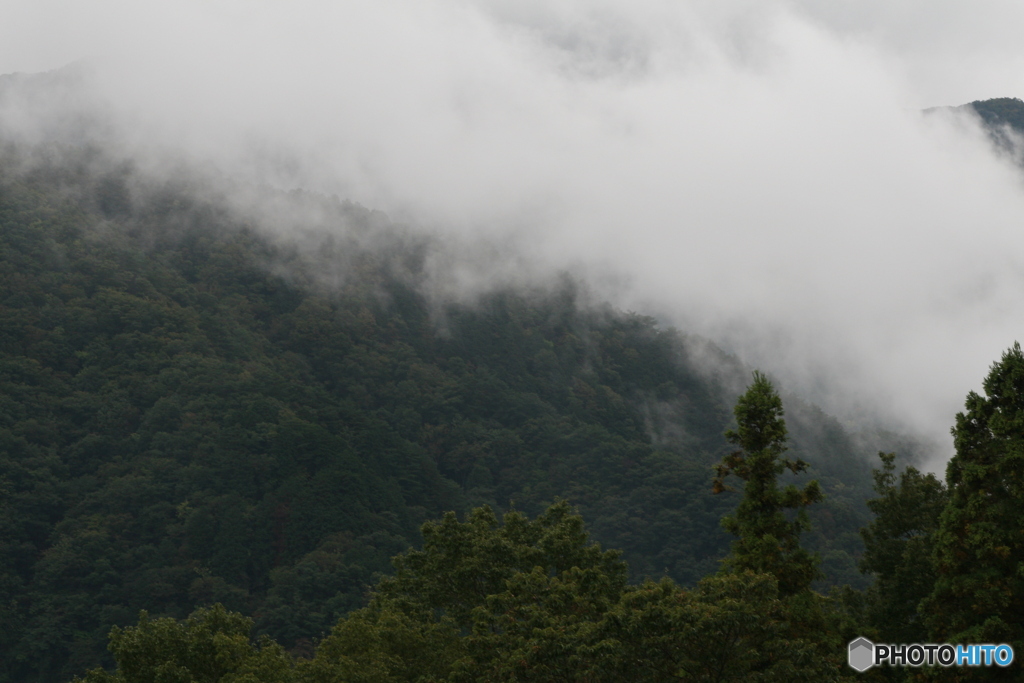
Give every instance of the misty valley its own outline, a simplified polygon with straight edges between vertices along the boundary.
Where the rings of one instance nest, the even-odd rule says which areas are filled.
[[[456,247],[392,221],[380,212],[314,192],[256,187],[189,166],[158,174],[130,157],[72,135],[56,141],[0,141],[0,683],[427,681],[815,681],[846,680],[1019,680],[1019,663],[1006,671],[880,667],[860,675],[847,666],[847,643],[861,636],[882,643],[1008,643],[1024,657],[1024,355],[1012,339],[962,413],[949,418],[957,448],[944,479],[922,471],[929,449],[910,436],[837,420],[706,339],[600,301],[584,280],[571,276],[457,292],[438,285]],[[1012,155],[1024,121],[1024,103],[1009,99],[972,103],[997,145]]]

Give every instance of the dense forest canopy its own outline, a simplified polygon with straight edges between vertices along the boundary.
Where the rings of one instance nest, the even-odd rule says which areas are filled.
[[[808,520],[801,514],[787,520],[784,511],[821,502],[819,482],[779,486],[782,471],[805,472],[806,463],[787,457],[782,402],[768,378],[759,373],[734,407],[737,428],[727,434],[738,448],[718,463],[715,489],[722,493],[733,474],[745,482],[742,499],[723,525],[737,537],[720,570],[687,589],[668,578],[631,586],[619,552],[590,543],[581,518],[562,500],[533,520],[514,510],[499,521],[489,506],[477,508],[461,523],[454,512],[422,526],[423,548],[393,557],[395,575],[379,579],[366,606],[343,617],[309,656],[291,657],[268,636],[252,639],[253,621],[220,605],[197,610],[183,622],[141,614],[138,625],[111,630],[110,648],[117,662],[116,670],[92,669],[82,683],[139,683],[164,680],[283,683],[318,683],[330,681],[643,681],[780,681],[957,681],[1020,680],[1014,653],[1024,649],[1019,583],[1021,550],[1019,523],[1024,493],[1019,485],[1021,425],[1024,420],[1024,354],[1017,343],[991,368],[983,396],[971,393],[954,429],[958,450],[949,465],[945,484],[908,466],[896,481],[894,455],[882,453],[870,507],[877,517],[861,532],[865,543],[863,567],[878,579],[865,593],[845,587],[825,595],[811,588],[821,559],[799,545]],[[1003,662],[967,656],[971,649],[1003,652]],[[950,653],[941,665],[930,657],[935,649]]]
[[[234,214],[227,204],[183,181],[153,180],[87,147],[6,156],[0,191],[0,481],[2,485],[2,645],[7,680],[61,680],[107,659],[105,643],[110,626],[133,623],[140,609],[181,619],[197,606],[218,603],[254,617],[257,630],[299,650],[364,601],[366,589],[394,554],[420,542],[419,525],[451,509],[462,513],[479,504],[536,515],[559,496],[577,505],[597,540],[623,551],[633,578],[668,576],[689,586],[716,568],[729,543],[718,521],[736,500],[711,494],[712,465],[725,452],[731,402],[748,371],[706,342],[660,328],[654,320],[586,303],[581,285],[567,279],[551,289],[497,289],[467,303],[438,302],[423,292],[425,253],[433,246],[370,210],[316,195],[279,195],[299,215],[320,216],[300,245],[286,243]],[[827,496],[808,538],[829,582],[864,585],[856,567],[871,465],[837,422],[809,406],[791,403],[792,450],[810,463]]]
[[[0,653],[0,681],[65,681],[96,667],[123,667],[137,647],[156,656],[167,645],[222,633],[255,680],[286,680],[297,657],[314,680],[338,679],[386,661],[393,681],[422,666],[452,680],[470,680],[481,670],[528,678],[519,661],[535,661],[555,681],[585,660],[593,675],[627,675],[623,664],[663,636],[667,650],[712,643],[723,624],[742,624],[736,650],[720,651],[718,679],[699,660],[645,660],[650,680],[667,680],[683,669],[700,679],[823,680],[839,667],[844,637],[865,634],[885,638],[984,633],[1017,641],[1016,604],[985,592],[985,576],[1006,570],[966,529],[988,482],[1007,482],[1014,463],[983,469],[1015,437],[975,438],[968,422],[992,419],[992,406],[1015,406],[1019,370],[1019,349],[992,370],[990,399],[970,398],[968,418],[957,421],[958,454],[946,484],[910,468],[897,477],[893,455],[872,475],[871,452],[896,445],[909,460],[914,446],[891,435],[856,435],[816,408],[760,382],[761,398],[787,416],[778,441],[762,446],[743,440],[744,413],[733,410],[751,371],[711,343],[592,300],[585,284],[566,276],[546,285],[486,287],[474,296],[450,297],[433,285],[446,247],[375,212],[333,197],[242,186],[189,168],[159,175],[88,143],[67,141],[30,147],[6,143],[0,152]],[[464,538],[472,572],[495,546],[507,549],[487,588],[467,598],[433,590],[448,570],[435,555],[452,538]],[[714,482],[759,461],[773,516],[750,516],[752,488],[728,492]],[[1010,486],[988,524],[1005,529],[1019,513],[1019,492]],[[1001,621],[978,626],[977,595],[992,603]],[[502,621],[539,601],[547,606],[523,621]],[[258,196],[260,211],[237,203]],[[1000,544],[1015,559],[1017,542]],[[968,568],[984,574],[963,583]]]

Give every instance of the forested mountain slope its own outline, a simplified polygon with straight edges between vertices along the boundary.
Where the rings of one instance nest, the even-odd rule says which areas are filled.
[[[27,156],[7,150],[0,168],[0,653],[0,681],[59,681],[109,660],[105,639],[112,625],[134,623],[140,609],[181,619],[197,606],[218,602],[255,618],[258,630],[299,651],[362,601],[375,573],[389,571],[388,557],[418,543],[422,521],[482,504],[536,515],[559,496],[577,506],[598,542],[623,551],[634,579],[667,575],[687,585],[716,569],[730,542],[718,520],[737,503],[735,494],[711,495],[712,466],[729,450],[722,433],[731,425],[731,405],[750,372],[705,341],[660,328],[653,319],[582,303],[581,286],[568,279],[551,288],[493,290],[469,304],[424,295],[425,262],[434,244],[359,206],[309,194],[274,195],[297,214],[320,217],[301,243],[271,236],[189,181],[151,179],[86,147],[53,147]],[[827,496],[804,543],[822,552],[828,581],[864,583],[856,570],[857,530],[866,523],[871,463],[835,420],[794,399],[787,399],[792,451],[811,465]]]

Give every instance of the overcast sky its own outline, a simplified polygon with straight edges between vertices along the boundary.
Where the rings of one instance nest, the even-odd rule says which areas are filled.
[[[1020,173],[993,152],[971,123],[921,115],[921,108],[1024,93],[1024,3],[884,0],[629,0],[382,0],[347,2],[0,0],[0,73],[46,71],[86,57],[96,66],[99,87],[132,144],[178,148],[236,171],[337,193],[433,230],[518,242],[540,273],[566,267],[614,275],[608,294],[619,305],[658,314],[681,329],[709,335],[842,417],[873,413],[941,440],[949,454],[952,417],[1003,350],[1024,335],[1024,195]]]

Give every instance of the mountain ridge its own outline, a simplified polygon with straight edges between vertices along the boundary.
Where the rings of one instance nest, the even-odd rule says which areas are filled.
[[[214,200],[198,200],[179,185],[138,180],[124,166],[97,164],[94,150],[71,147],[33,164],[8,162],[0,182],[0,526],[7,541],[0,552],[0,623],[6,680],[58,680],[110,661],[104,645],[110,626],[132,624],[139,610],[182,618],[196,606],[218,602],[255,617],[258,629],[294,649],[325,632],[339,616],[361,604],[366,588],[393,555],[417,543],[419,523],[453,509],[463,513],[480,504],[536,514],[557,497],[578,506],[598,542],[624,550],[635,580],[667,574],[686,585],[715,570],[730,541],[717,523],[735,500],[710,494],[711,467],[728,448],[722,434],[731,421],[731,392],[748,370],[714,349],[730,387],[706,372],[708,342],[659,328],[654,319],[589,304],[580,284],[566,278],[553,290],[492,290],[471,303],[445,303],[441,331],[431,302],[416,287],[424,262],[401,228],[358,206],[331,202],[335,231],[301,252],[276,243]],[[869,456],[834,419],[792,400],[788,403],[793,454],[808,460],[829,495],[806,542],[821,553],[831,583],[865,583],[855,566],[870,487]],[[322,263],[345,263],[346,275],[325,286]],[[349,236],[362,229],[378,235],[370,247]],[[311,201],[306,195],[280,194],[280,201]]]
[[[181,619],[196,607],[219,602],[255,618],[257,629],[299,653],[363,600],[390,557],[417,544],[423,521],[481,505],[535,515],[559,497],[576,505],[601,545],[622,549],[635,581],[666,575],[687,586],[716,569],[730,542],[718,522],[735,504],[735,495],[711,495],[712,466],[730,449],[722,435],[751,370],[707,340],[661,327],[656,319],[611,308],[569,275],[535,286],[500,286],[464,299],[449,298],[428,267],[443,246],[357,204],[319,195],[249,187],[235,197],[187,165],[169,176],[151,176],[127,159],[74,136],[35,146],[8,140],[0,160],[0,582],[0,649],[12,655],[0,665],[0,681],[58,681],[111,661],[105,645],[110,626],[134,623],[140,609]],[[871,487],[872,451],[892,448],[899,435],[858,436],[812,405],[784,392],[793,455],[805,459],[827,493],[804,543],[821,554],[825,584],[868,584],[857,568]],[[293,222],[280,234],[255,219]],[[240,208],[238,197],[261,197],[262,203]]]

